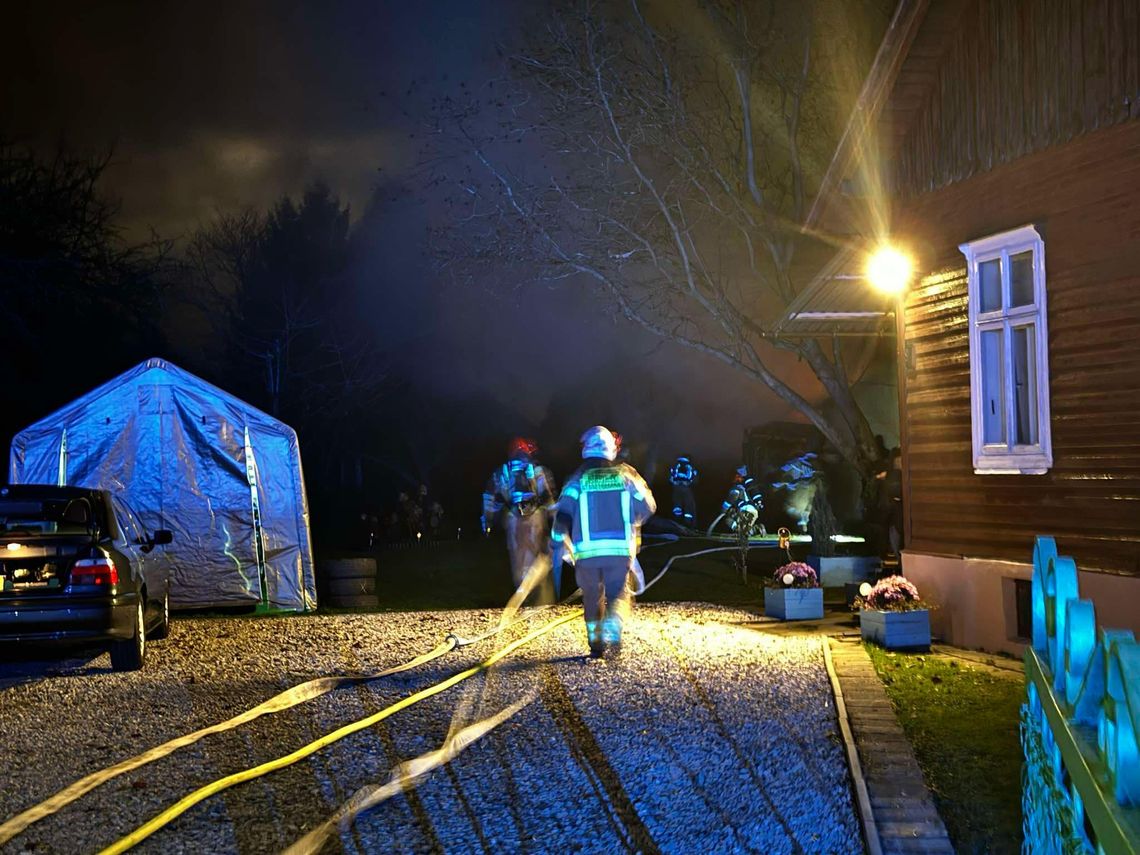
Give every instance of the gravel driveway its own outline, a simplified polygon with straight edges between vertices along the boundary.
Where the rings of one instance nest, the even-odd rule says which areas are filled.
[[[667,852],[852,853],[863,852],[819,639],[769,636],[740,626],[755,616],[738,610],[690,604],[638,605],[620,659],[588,662],[582,621],[573,621],[517,651],[486,673],[429,698],[278,773],[233,788],[198,805],[137,848],[149,852],[278,852],[318,824],[361,787],[384,783],[396,763],[438,748],[452,725],[489,716],[531,692],[535,700],[416,787],[363,816],[338,841],[348,852]],[[296,683],[322,675],[388,668],[434,647],[450,632],[469,637],[492,626],[498,615],[487,611],[253,619],[175,619],[169,640],[153,645],[145,672],[112,674],[107,655],[0,665],[0,819],[6,819],[84,775],[178,735],[227,718]],[[343,724],[368,715],[477,662],[526,630],[521,626],[409,672],[331,694],[205,740],[104,785],[11,841],[3,852],[94,852],[118,839],[189,791],[226,774],[280,756]],[[566,609],[537,616],[532,628]]]

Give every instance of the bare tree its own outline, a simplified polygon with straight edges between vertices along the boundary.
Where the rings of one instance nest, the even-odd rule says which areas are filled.
[[[306,364],[297,353],[300,341],[322,326],[325,306],[315,308],[320,295],[305,287],[291,287],[292,282],[275,280],[272,263],[267,263],[267,251],[273,240],[269,216],[251,209],[230,214],[222,213],[193,234],[186,253],[198,283],[197,299],[225,329],[228,354],[234,367],[253,367],[258,379],[259,397],[273,416],[283,416],[283,395],[293,397],[294,387],[304,387],[308,378],[324,369],[322,364]],[[303,404],[307,399],[300,396],[298,403]]]
[[[435,104],[428,165],[454,216],[433,238],[438,259],[454,276],[473,282],[501,276],[505,266],[520,270],[527,281],[592,283],[624,317],[655,334],[727,363],[801,411],[863,476],[871,475],[879,452],[866,418],[854,398],[838,342],[775,337],[772,330],[825,255],[819,241],[801,228],[809,198],[832,148],[827,112],[835,107],[814,65],[821,45],[835,46],[840,33],[822,30],[811,3],[704,0],[679,13],[678,5],[640,0],[585,0],[561,7],[544,28],[531,30],[525,49],[505,55],[506,73],[483,89],[442,95]],[[780,376],[775,350],[791,351],[811,368],[833,406],[820,407]]]
[[[50,157],[42,157],[27,148],[0,138],[0,283],[5,297],[0,302],[0,320],[11,355],[37,349],[45,330],[51,329],[58,337],[101,324],[115,328],[115,335],[122,338],[133,336],[153,347],[163,285],[169,273],[169,243],[156,237],[136,243],[125,240],[118,223],[118,202],[101,192],[100,183],[112,155],[85,157],[60,150]]]
[[[227,347],[214,371],[232,376],[231,383],[274,414],[311,436],[318,434],[330,467],[343,452],[360,453],[361,419],[377,405],[386,375],[379,349],[360,317],[350,289],[348,212],[324,187],[309,188],[299,205],[286,197],[266,213],[250,210],[218,215],[193,235],[187,248],[190,300],[209,315]]]
[[[0,139],[0,331],[0,375],[6,379],[9,393],[0,420],[0,438],[141,360],[162,352],[165,342],[161,331],[167,287],[174,275],[167,242],[156,237],[132,242],[122,229],[117,200],[107,195],[102,181],[111,155],[80,155],[61,149],[49,155]]]

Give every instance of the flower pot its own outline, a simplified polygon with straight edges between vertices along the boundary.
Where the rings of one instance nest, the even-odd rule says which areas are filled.
[[[887,649],[929,649],[931,641],[929,613],[928,609],[921,609],[909,611],[885,611],[862,609],[860,613],[860,626],[862,638],[879,644]]]
[[[783,620],[819,619],[823,617],[823,588],[779,588],[765,587],[764,592],[765,615]]]

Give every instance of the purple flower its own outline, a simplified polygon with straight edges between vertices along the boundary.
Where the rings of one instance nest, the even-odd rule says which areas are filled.
[[[910,581],[898,575],[881,578],[869,592],[856,600],[856,607],[884,611],[907,611],[927,607],[921,600],[918,590]]]
[[[819,581],[815,569],[803,562],[791,562],[776,569],[768,583],[772,587],[812,588],[819,587]]]

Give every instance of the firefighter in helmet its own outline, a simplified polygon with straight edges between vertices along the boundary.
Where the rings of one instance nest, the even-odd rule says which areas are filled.
[[[673,487],[673,504],[672,513],[675,520],[682,525],[691,528],[696,525],[696,507],[693,489],[699,479],[699,472],[687,455],[680,455],[670,468],[669,479]]]
[[[547,574],[549,518],[555,498],[555,483],[548,469],[535,461],[537,446],[532,440],[517,437],[509,444],[507,461],[492,474],[483,495],[483,528],[487,531],[496,518],[501,518],[506,535],[513,581],[517,589],[531,572]],[[547,576],[541,583],[540,600],[547,601],[551,598]]]
[[[608,649],[615,652],[620,646],[624,621],[632,605],[631,577],[635,572],[641,525],[656,511],[656,503],[646,483],[632,466],[617,460],[618,446],[613,432],[600,425],[589,428],[581,437],[583,463],[568,480],[559,499],[551,536],[554,543],[562,543],[575,563],[577,582],[582,591],[584,614],[591,657],[601,657]]]
[[[731,530],[746,535],[751,533],[763,508],[762,486],[749,472],[746,464],[737,468],[734,483],[722,504],[722,510]],[[764,534],[764,527],[760,524],[758,533]]]

